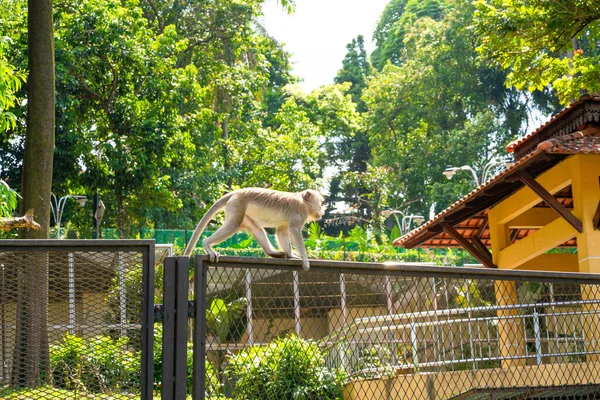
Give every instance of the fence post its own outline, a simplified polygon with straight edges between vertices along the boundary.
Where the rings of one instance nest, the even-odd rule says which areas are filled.
[[[194,400],[204,400],[206,392],[205,359],[206,361],[206,313],[207,277],[208,265],[204,263],[202,256],[196,255],[194,264],[196,305],[195,310],[193,350],[193,391],[192,395]]]
[[[418,356],[418,342],[417,329],[415,321],[411,318],[410,325],[411,340],[412,354],[414,369],[415,373],[418,372],[419,359]]]
[[[68,282],[69,304],[69,333],[73,335],[75,332],[77,320],[76,319],[76,300],[75,277],[75,268],[74,253],[69,251],[68,256]]]
[[[294,304],[295,326],[295,332],[298,337],[301,333],[301,320],[300,297],[300,292],[299,275],[297,271],[293,271],[293,286]]]
[[[189,257],[177,257],[176,280],[177,284],[176,289],[176,294],[175,349],[175,399],[185,400],[187,388],[187,358],[188,304],[188,279]]]
[[[163,400],[169,400],[174,399],[174,373],[175,367],[174,363],[175,357],[175,307],[176,285],[176,257],[166,257],[164,263],[163,305],[163,321],[162,344],[162,390],[161,392]]]
[[[141,399],[147,399],[152,398],[153,389],[154,357],[153,351],[154,343],[154,304],[155,274],[154,270],[155,264],[155,246],[153,242],[148,248],[144,250],[143,254],[142,287],[143,285],[142,304],[143,313],[142,318],[142,356],[141,391]]]
[[[538,310],[534,308],[533,313],[534,336],[535,340],[536,359],[537,365],[542,365],[542,349],[541,336],[539,316]]]
[[[162,400],[186,400],[187,349],[187,313],[188,305],[187,301],[188,283],[187,278],[189,261],[189,257],[166,257],[164,265],[164,306],[162,371]]]
[[[247,298],[247,326],[248,342],[250,345],[254,345],[253,326],[253,318],[252,297],[252,293],[251,289],[252,281],[252,275],[250,269],[246,269],[245,272],[246,296]]]

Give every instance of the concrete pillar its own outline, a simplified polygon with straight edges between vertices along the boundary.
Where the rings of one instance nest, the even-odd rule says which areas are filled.
[[[573,195],[573,214],[581,220],[583,227],[583,232],[577,235],[577,242],[579,271],[589,273],[600,273],[600,231],[594,229],[593,221],[600,199],[600,155],[574,155],[573,160],[572,191]],[[600,352],[600,304],[588,304],[583,307],[585,311],[594,313],[585,317],[583,323],[584,345],[587,352]],[[586,301],[600,302],[600,285],[581,285],[582,300]],[[588,361],[600,361],[600,354],[592,354],[587,357]]]

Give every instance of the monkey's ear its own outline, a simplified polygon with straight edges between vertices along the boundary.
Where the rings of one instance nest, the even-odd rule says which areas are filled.
[[[305,201],[310,201],[312,197],[312,193],[308,190],[304,192],[302,196]]]

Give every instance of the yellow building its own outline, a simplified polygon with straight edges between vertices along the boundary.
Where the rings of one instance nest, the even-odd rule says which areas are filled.
[[[588,96],[569,106],[537,130],[509,145],[508,151],[514,153],[515,163],[440,213],[432,220],[395,241],[395,245],[407,248],[420,247],[463,247],[484,265],[489,268],[581,272],[600,272],[600,97]],[[577,249],[572,252],[547,253],[559,247]]]
[[[559,113],[538,129],[508,146],[507,151],[514,154],[515,163],[440,213],[427,223],[396,240],[393,244],[407,248],[422,247],[434,248],[461,247],[467,250],[486,267],[510,270],[525,270],[600,273],[600,97],[585,96]],[[498,327],[500,345],[503,357],[502,370],[509,368],[527,368],[523,357],[525,340],[522,326],[510,319],[515,310],[509,307],[517,302],[516,282],[511,281],[498,281],[495,288],[497,306],[508,306],[504,311],[498,311],[498,316],[502,317]],[[581,301],[591,300],[585,323],[589,328],[585,341],[586,348],[595,351],[600,349],[599,320],[595,312],[600,294],[589,285],[581,284]],[[598,362],[598,355],[589,355],[586,362]]]

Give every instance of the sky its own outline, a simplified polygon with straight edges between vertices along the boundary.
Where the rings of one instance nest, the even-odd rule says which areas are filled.
[[[295,0],[296,6],[295,13],[288,15],[276,0],[267,0],[263,7],[264,17],[262,21],[268,33],[278,41],[284,43],[284,48],[292,55],[293,73],[304,81],[300,83],[304,91],[308,92],[322,85],[331,84],[342,64],[346,51],[346,45],[361,33],[365,38],[365,46],[369,54],[374,48],[372,41],[372,34],[379,18],[389,0]]]

